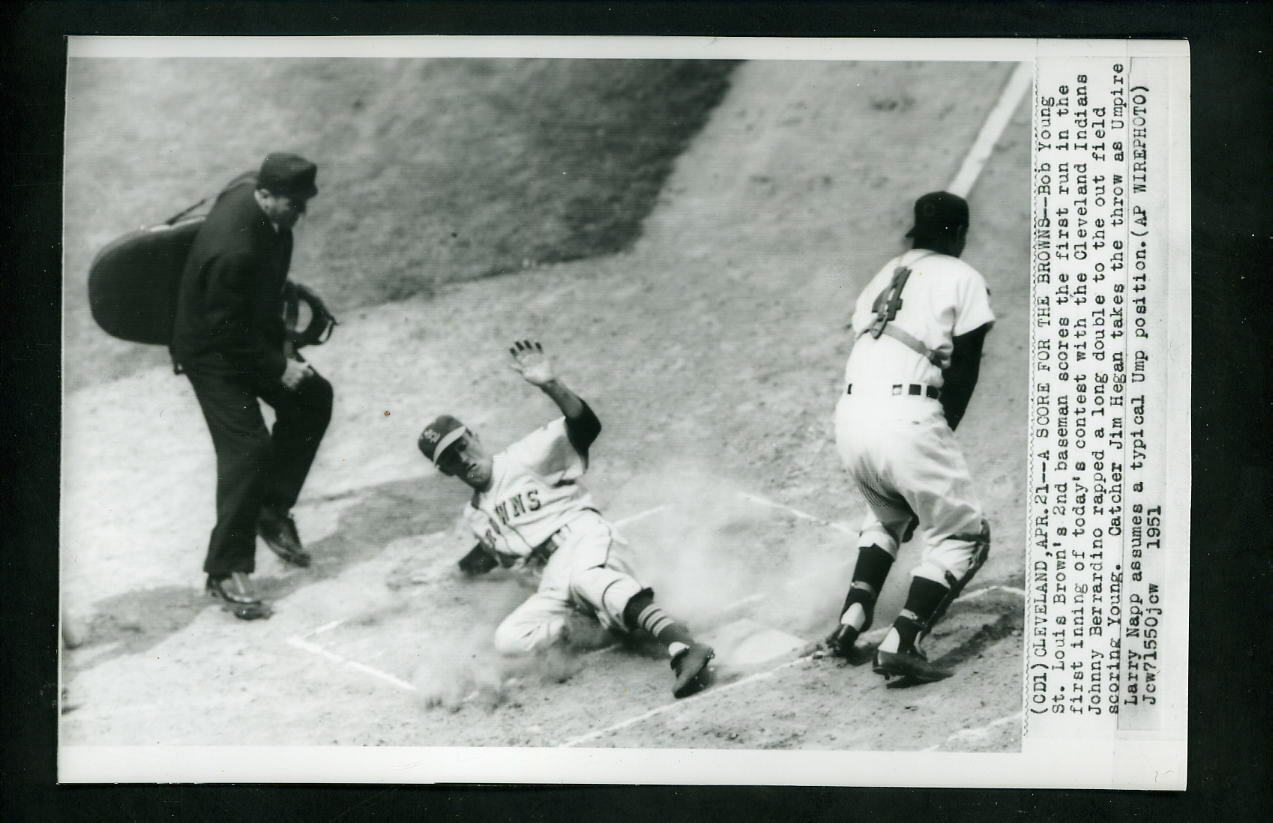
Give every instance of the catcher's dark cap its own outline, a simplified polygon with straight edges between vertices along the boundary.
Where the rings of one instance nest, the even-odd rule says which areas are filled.
[[[317,169],[316,165],[303,157],[288,153],[271,153],[264,159],[258,175],[257,186],[275,194],[297,199],[308,199],[319,193],[315,183]]]
[[[917,199],[914,206],[914,225],[906,236],[927,235],[950,233],[959,227],[969,225],[969,209],[967,203],[963,198],[948,192],[940,191],[926,194]]]
[[[449,415],[441,415],[428,424],[418,438],[418,446],[423,455],[436,466],[441,455],[467,431],[466,427],[457,419]]]

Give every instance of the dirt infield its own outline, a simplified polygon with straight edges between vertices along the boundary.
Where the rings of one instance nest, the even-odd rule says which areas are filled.
[[[505,368],[505,347],[513,337],[537,337],[553,350],[565,380],[593,405],[604,424],[588,483],[606,512],[626,525],[641,571],[665,605],[705,630],[738,613],[812,641],[830,627],[849,575],[855,526],[865,507],[834,453],[831,418],[850,341],[843,329],[858,288],[902,244],[914,196],[949,183],[1012,69],[1005,64],[749,63],[735,70],[731,89],[679,163],[635,247],[622,254],[443,287],[435,295],[357,310],[311,359],[337,388],[333,422],[296,515],[316,563],[305,571],[286,570],[262,548],[256,578],[277,609],[271,620],[241,624],[202,598],[199,565],[213,513],[213,454],[196,404],[184,380],[159,367],[67,395],[64,419],[63,594],[69,612],[88,626],[89,642],[66,654],[64,676],[79,707],[63,717],[63,744],[276,744],[675,747],[1012,751],[1019,747],[1024,512],[1028,235],[1029,106],[1019,107],[970,196],[973,226],[964,258],[985,274],[999,320],[987,343],[979,388],[958,434],[995,531],[991,559],[929,643],[931,653],[957,667],[949,681],[917,689],[891,690],[866,668],[795,656],[761,671],[728,673],[719,687],[674,704],[666,660],[638,648],[608,648],[492,684],[489,629],[528,592],[514,576],[462,581],[449,572],[468,545],[454,530],[465,489],[434,474],[414,451],[417,432],[432,414],[451,411],[499,445],[548,418],[552,405]],[[877,625],[887,625],[904,597],[905,575],[896,572],[883,594]],[[913,565],[918,548],[906,546],[899,565]]]
[[[319,196],[300,230],[291,272],[342,311],[433,293],[438,285],[610,253],[632,245],[676,158],[727,89],[733,61],[677,60],[362,60],[311,58],[256,60],[182,59],[71,59],[68,71],[64,228],[64,316],[66,347],[81,368],[67,369],[66,384],[72,391],[166,361],[162,347],[137,347],[103,336],[90,317],[83,283],[95,251],[127,230],[156,223],[215,193],[219,186],[256,164],[267,151],[287,149],[319,160]]]

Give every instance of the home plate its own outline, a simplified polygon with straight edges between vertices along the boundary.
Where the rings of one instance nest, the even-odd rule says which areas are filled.
[[[743,671],[761,668],[782,660],[794,658],[805,652],[810,644],[801,638],[745,618],[729,623],[716,630],[707,640],[715,648],[717,665],[735,671]]]

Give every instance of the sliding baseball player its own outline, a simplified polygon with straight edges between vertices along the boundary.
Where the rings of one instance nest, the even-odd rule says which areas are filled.
[[[578,482],[588,467],[590,448],[602,428],[592,409],[559,379],[540,343],[523,340],[511,347],[512,368],[556,403],[563,415],[499,452],[491,454],[476,435],[451,415],[439,416],[424,429],[417,443],[422,453],[444,474],[458,478],[475,491],[462,516],[479,543],[459,564],[467,574],[481,574],[498,566],[543,568],[538,590],[503,620],[494,633],[494,646],[503,655],[519,656],[537,653],[568,642],[570,617],[578,612],[596,619],[604,628],[617,633],[647,632],[666,648],[675,677],[672,694],[681,699],[710,684],[713,648],[695,641],[686,628],[654,603],[653,592],[635,579],[628,558],[628,543],[599,511],[587,490]]]

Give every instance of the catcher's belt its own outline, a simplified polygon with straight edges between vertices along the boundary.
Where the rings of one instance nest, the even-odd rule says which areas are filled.
[[[910,383],[912,384],[892,384],[890,391],[890,396],[924,396],[931,399],[941,399],[941,389],[930,385]],[[846,395],[853,395],[854,384],[847,384],[846,389]],[[862,393],[860,386],[858,394]]]

